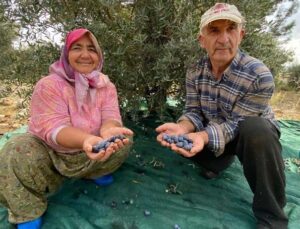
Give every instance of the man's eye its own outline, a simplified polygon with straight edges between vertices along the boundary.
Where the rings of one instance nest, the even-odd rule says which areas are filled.
[[[217,33],[218,31],[218,30],[213,28],[209,30],[211,31],[209,32],[213,33]]]
[[[237,26],[235,25],[233,25],[229,27],[229,30],[236,30],[237,28]]]

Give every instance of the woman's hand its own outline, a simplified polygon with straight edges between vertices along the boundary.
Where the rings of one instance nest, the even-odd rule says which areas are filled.
[[[110,128],[101,129],[101,131],[100,136],[105,139],[107,139],[114,136],[119,135],[132,136],[133,134],[133,133],[130,129],[123,127],[108,127]]]
[[[102,149],[98,152],[92,152],[92,150],[93,146],[100,142],[105,141],[103,138],[95,136],[92,136],[85,139],[83,145],[83,149],[87,155],[91,160],[105,161],[115,152],[117,147],[115,145],[118,143],[111,143],[106,149]]]
[[[83,145],[83,149],[86,153],[88,157],[92,160],[106,161],[111,155],[119,150],[125,146],[131,143],[127,136],[131,136],[134,134],[133,133],[130,129],[122,127],[110,127],[101,130],[101,137],[93,136],[89,137],[85,139]],[[124,139],[117,139],[113,142],[105,149],[103,149],[96,153],[92,152],[92,147],[98,143],[102,141],[108,140],[110,138],[117,135],[124,135],[127,137]]]
[[[109,146],[106,150],[102,150],[97,153],[92,152],[92,150],[93,146],[102,141],[104,141],[104,139],[100,137],[96,136],[90,136],[86,138],[83,143],[83,149],[88,157],[92,160],[96,160],[103,161],[107,160],[113,152],[113,150],[111,146]]]
[[[122,140],[117,138],[112,146],[115,152],[119,150],[125,146],[126,145],[130,144],[130,140],[127,138],[133,136],[133,132],[129,129],[124,127],[111,127],[101,131],[102,137],[106,139],[118,135],[125,135],[126,138]]]

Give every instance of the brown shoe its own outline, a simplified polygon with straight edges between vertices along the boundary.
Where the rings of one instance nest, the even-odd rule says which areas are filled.
[[[256,229],[269,229],[271,228],[267,226],[262,224],[257,224],[257,225]]]
[[[202,176],[207,179],[212,179],[216,178],[219,174],[220,173],[216,173],[212,171],[208,170],[204,168],[202,168],[201,173]]]

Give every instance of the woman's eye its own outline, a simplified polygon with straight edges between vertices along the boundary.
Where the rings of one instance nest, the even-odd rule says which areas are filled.
[[[94,48],[89,48],[88,50],[92,52],[96,52],[96,49]]]
[[[79,50],[81,48],[77,46],[73,46],[72,48],[71,46],[71,50]]]

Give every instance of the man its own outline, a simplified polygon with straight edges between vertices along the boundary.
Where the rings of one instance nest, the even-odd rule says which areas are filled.
[[[203,169],[203,175],[208,179],[216,177],[219,173],[231,164],[235,154],[243,166],[244,174],[254,195],[252,208],[257,221],[257,228],[287,228],[288,220],[283,210],[286,202],[285,195],[285,185],[284,164],[282,160],[279,127],[268,104],[274,90],[273,76],[267,67],[260,61],[242,52],[239,47],[245,32],[244,28],[245,20],[241,14],[235,6],[223,3],[217,3],[201,17],[199,41],[201,47],[205,49],[208,55],[204,57],[188,70],[186,78],[186,98],[185,111],[176,123],[167,123],[160,126],[155,130],[159,133],[156,139],[164,146],[169,147],[174,151],[181,155],[192,159],[199,163]],[[193,142],[192,150],[186,150],[164,140],[163,134],[174,135],[186,134]]]

